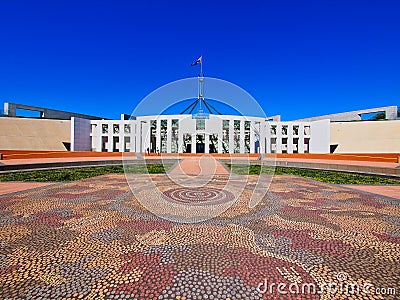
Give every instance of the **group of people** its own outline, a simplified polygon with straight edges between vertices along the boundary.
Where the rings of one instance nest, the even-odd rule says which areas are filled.
[[[158,147],[156,149],[156,154],[159,155],[160,155],[160,151]],[[150,149],[151,148],[147,147],[147,154],[150,155]]]

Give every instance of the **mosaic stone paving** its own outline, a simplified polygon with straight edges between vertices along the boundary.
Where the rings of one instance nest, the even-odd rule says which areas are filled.
[[[249,208],[248,202],[256,177],[250,177],[247,187],[234,205],[217,218],[194,224],[173,223],[159,218],[148,212],[131,193],[123,175],[108,175],[71,183],[47,187],[33,191],[0,197],[0,299],[395,299],[400,297],[400,202],[290,176],[276,176],[263,200],[255,208]],[[219,177],[197,193],[172,184],[162,175],[151,175],[165,195],[172,195],[174,200],[183,202],[193,197],[194,201],[219,201],[221,197],[231,197],[229,193],[219,194],[224,185],[224,177]],[[145,184],[146,176],[135,181],[138,187]]]
[[[220,203],[224,203],[229,202],[235,199],[235,196],[231,193],[222,189],[218,189],[209,187],[185,188],[179,187],[181,188],[167,189],[163,194],[167,201],[177,202],[180,203],[194,205],[201,205],[209,203],[213,205]]]

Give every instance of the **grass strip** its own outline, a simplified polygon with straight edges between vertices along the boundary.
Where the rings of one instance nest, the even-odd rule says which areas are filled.
[[[366,185],[389,184],[400,184],[400,180],[391,179],[373,175],[366,175],[336,171],[307,169],[284,167],[272,167],[256,165],[245,165],[227,164],[233,173],[241,175],[275,174],[276,175],[293,175],[308,178],[322,182],[333,184],[362,184]],[[9,181],[57,182],[65,182],[78,180],[108,174],[121,174],[125,172],[123,166],[102,166],[98,167],[76,168],[36,171],[23,172],[4,174],[0,174],[0,181],[4,182]],[[134,174],[161,174],[166,172],[172,165],[154,164],[146,165],[131,165],[126,168],[128,172]]]
[[[70,168],[62,169],[33,171],[13,173],[3,174],[0,175],[0,181],[4,182],[9,181],[17,181],[50,182],[65,182],[78,180],[102,175],[109,174],[120,174],[124,173],[124,166],[101,166],[99,167],[77,168]],[[133,165],[127,166],[127,172],[135,174],[157,174],[164,173],[173,165],[153,164],[149,164],[147,165]]]
[[[243,175],[257,175],[261,173],[264,174],[287,175],[293,175],[308,178],[322,182],[333,184],[349,184],[372,185],[384,184],[389,185],[400,185],[400,180],[386,178],[374,175],[367,175],[337,171],[306,169],[286,167],[272,167],[256,165],[244,165],[226,164],[231,169],[233,173]]]

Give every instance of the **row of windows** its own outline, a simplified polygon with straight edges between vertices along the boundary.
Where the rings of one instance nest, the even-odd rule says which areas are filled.
[[[114,124],[110,125],[108,124],[102,124],[102,134],[108,134],[111,126],[113,134],[120,134],[120,124]],[[223,136],[229,136],[229,128],[230,120],[223,120],[222,122]],[[196,130],[205,130],[205,119],[196,119]],[[179,119],[172,119],[172,131],[174,136],[179,126]],[[160,125],[161,129],[161,133],[166,135],[167,127],[167,120],[161,120]],[[234,120],[234,124],[233,128],[236,135],[240,133],[240,120]],[[288,135],[289,125],[281,125],[281,135]],[[250,132],[250,121],[244,121],[244,125],[245,135]],[[131,134],[131,124],[124,124],[124,134]],[[290,128],[292,129],[292,135],[299,135],[299,127],[297,124]],[[157,128],[157,124],[156,120],[151,120],[151,131],[155,133]],[[272,135],[277,135],[277,125],[272,125],[270,131]],[[310,126],[304,126],[304,135],[310,135]],[[259,130],[260,122],[256,122],[256,134],[259,135]]]
[[[205,119],[196,119],[196,130],[205,130]],[[167,120],[161,120],[160,122],[161,130],[164,130],[163,129],[167,130]],[[172,130],[173,130],[179,126],[179,120],[177,119],[173,119],[172,122]],[[223,129],[228,129],[229,127],[230,120],[224,120],[222,121]],[[240,130],[240,120],[234,120],[234,129],[236,130]],[[246,130],[250,130],[251,122],[249,121],[244,121],[244,129]],[[156,130],[157,126],[157,121],[155,120],[151,120],[151,126],[152,130]],[[258,123],[258,127],[260,123],[261,122],[256,122],[256,127]]]
[[[282,125],[281,128],[281,134],[284,135],[288,135],[289,126],[287,125]],[[299,135],[299,125],[294,125],[292,128],[292,135]],[[276,135],[277,133],[277,125],[271,125],[270,132],[272,135]],[[304,126],[304,135],[309,135],[310,133],[310,126]]]
[[[205,130],[205,120],[203,119],[197,119],[196,122],[196,130]],[[229,129],[230,120],[222,120],[222,128],[230,130]],[[234,120],[234,130],[236,130],[240,131],[240,120]],[[251,121],[244,121],[244,129],[246,130],[250,130]],[[260,122],[256,122],[256,124],[260,124]]]
[[[119,134],[121,129],[120,128],[120,124],[102,124],[102,134],[108,134],[111,129],[113,134]],[[172,122],[172,131],[177,130],[178,126],[179,126],[179,120],[177,119],[173,119]],[[130,134],[131,132],[131,125],[129,124],[125,124],[123,125],[124,133],[126,134]],[[161,120],[161,129],[167,130],[167,120]],[[149,122],[151,122],[151,126],[152,130],[156,130],[157,124],[155,120],[153,120]],[[96,125],[98,124],[93,124],[94,127],[98,126]]]
[[[115,134],[119,134],[120,132],[120,125],[118,124],[112,124],[112,126],[108,124],[102,124],[102,134],[107,134],[109,133],[109,129],[111,126],[112,130],[112,133]],[[126,134],[130,134],[131,132],[131,125],[129,124],[124,124],[124,133]]]
[[[179,124],[179,119],[172,119],[171,124],[171,153],[177,153],[179,148],[178,144]],[[168,125],[167,127],[168,121],[166,120],[160,120],[160,129],[161,147],[160,151],[164,153],[167,152],[167,131]],[[157,152],[156,140],[157,141],[156,135],[157,135],[157,120],[151,120],[150,123],[151,127],[150,136],[150,152]]]
[[[290,142],[291,142],[292,150],[293,153],[298,153],[299,151],[299,145],[301,142],[299,138],[293,138],[291,141],[287,138],[282,138],[281,143],[281,152],[284,153],[288,153],[289,143]],[[276,153],[277,151],[277,138],[271,138],[270,141],[270,149],[271,153]],[[304,152],[304,153],[308,153],[309,152],[309,148],[310,138],[304,138],[303,142]]]
[[[191,153],[193,147],[197,147],[195,152],[203,151],[205,147],[209,147],[209,153],[218,153],[218,134],[214,133],[209,135],[209,145],[205,145],[205,134],[197,134],[195,138],[195,145],[192,145],[192,135],[189,133],[183,133],[183,142],[181,151],[184,153]],[[110,141],[108,137],[102,136],[102,144],[101,148],[103,152],[109,150],[105,147],[107,143],[111,143],[112,151],[116,152],[122,147],[123,151],[127,152],[131,151],[131,142],[130,137],[124,137],[122,141],[117,137],[113,137]],[[299,145],[301,142],[299,138],[294,138],[291,141],[291,153],[299,153]],[[281,153],[288,153],[289,147],[289,142],[288,138],[282,138],[280,147],[281,149]],[[276,153],[278,149],[277,138],[270,138],[269,148],[271,153]],[[178,153],[178,137],[172,139],[171,148],[171,153]],[[303,143],[303,152],[308,154],[309,148],[310,138],[304,138]],[[229,141],[223,140],[222,147],[222,153],[229,153]],[[239,148],[240,151],[240,141],[234,140],[234,151],[236,154]],[[245,152],[250,153],[250,139],[247,143],[245,137]],[[167,152],[167,146],[162,143],[161,146],[161,152]],[[255,141],[256,152],[258,153],[259,141]],[[150,151],[156,152],[156,148],[151,145]]]

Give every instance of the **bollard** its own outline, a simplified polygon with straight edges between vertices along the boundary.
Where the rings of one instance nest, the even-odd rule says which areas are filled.
[[[3,154],[1,152],[0,154],[0,160],[4,159],[3,158]],[[400,157],[399,158],[400,160]]]

